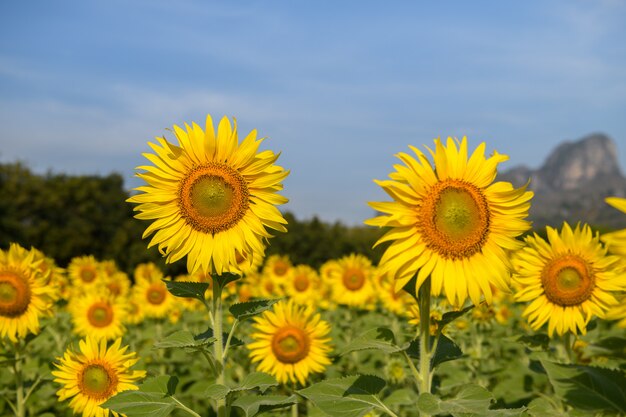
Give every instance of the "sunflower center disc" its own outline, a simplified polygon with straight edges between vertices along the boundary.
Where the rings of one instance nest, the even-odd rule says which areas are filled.
[[[362,270],[352,268],[348,268],[343,275],[343,283],[346,288],[352,291],[356,291],[362,288],[365,283],[365,276]]]
[[[420,211],[421,215],[418,224],[427,246],[445,258],[458,259],[466,258],[480,251],[486,240],[489,230],[489,223],[490,213],[486,198],[479,188],[467,182],[455,179],[448,179],[435,184],[424,199]]]
[[[210,163],[205,165],[194,168],[182,182],[179,191],[179,206],[181,210],[181,216],[197,231],[214,234],[231,228],[244,216],[248,209],[249,203],[249,192],[245,181],[239,172],[224,164]]]
[[[11,317],[17,317],[22,315],[27,310],[30,303],[31,295],[30,288],[22,277],[12,272],[0,272],[0,316]]]
[[[84,268],[80,270],[80,277],[83,282],[88,283],[92,282],[96,277],[96,271],[91,268]]]
[[[109,325],[113,320],[113,312],[110,306],[106,303],[101,302],[97,302],[89,308],[87,316],[89,321],[93,326],[98,327],[105,327]]]
[[[91,397],[102,398],[107,398],[112,390],[112,381],[110,375],[104,367],[100,365],[89,365],[83,370],[82,381],[83,389],[84,393]]]
[[[282,276],[286,274],[289,268],[289,265],[284,262],[280,261],[277,261],[274,266],[273,268],[274,272],[274,274],[278,276]]]
[[[288,326],[277,331],[272,340],[272,350],[278,360],[283,363],[295,363],[305,358],[308,354],[310,346],[309,336],[302,330],[296,327]]]
[[[160,288],[156,288],[152,287],[148,290],[147,297],[147,298],[150,303],[154,305],[160,305],[165,299],[166,295],[164,291]]]
[[[586,262],[581,258],[575,255],[564,255],[555,259],[546,266],[542,273],[542,283],[546,297],[553,303],[563,306],[567,306],[578,305],[590,298],[595,285],[595,280],[593,275],[590,271]]]
[[[121,294],[121,288],[120,284],[113,282],[111,282],[106,285],[106,286],[112,295],[117,296]]]
[[[302,292],[306,291],[309,286],[309,281],[308,279],[305,275],[301,274],[296,276],[294,282],[294,286],[297,291]]]

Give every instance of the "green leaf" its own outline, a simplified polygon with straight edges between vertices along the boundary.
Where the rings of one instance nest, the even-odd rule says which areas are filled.
[[[217,340],[213,335],[213,328],[209,328],[204,332],[195,336],[195,340],[204,340],[208,341],[207,346],[212,344]],[[233,336],[230,342],[230,347],[234,347],[246,344],[241,340]],[[228,333],[224,332],[222,338],[224,346],[228,338]]]
[[[243,410],[245,417],[253,417],[261,414],[265,412],[281,408],[289,407],[297,402],[297,397],[294,395],[289,396],[269,395],[258,396],[252,395],[245,395],[236,399],[232,404],[233,407],[237,407]]]
[[[225,273],[221,275],[212,275],[213,282],[221,288],[223,288],[229,283],[237,280],[241,278],[241,276],[229,273]]]
[[[365,375],[325,380],[304,389],[298,391],[298,393],[306,398],[324,412],[334,417],[359,417],[375,408],[382,410],[379,400],[376,395],[383,389],[386,384],[384,380],[375,376]]]
[[[516,340],[526,345],[531,348],[539,348],[542,350],[548,350],[550,341],[549,335],[542,333],[531,335],[525,335],[521,336]]]
[[[225,398],[227,394],[232,391],[227,387],[220,384],[213,384],[205,389],[204,394],[205,397],[213,400],[217,400]]]
[[[147,379],[144,383],[139,386],[139,390],[135,390],[124,391],[107,400],[102,406],[131,417],[147,417],[151,416],[162,417],[169,416],[172,410],[176,407],[176,403],[172,397],[178,383],[178,378],[175,376],[169,376],[165,375]]]
[[[533,417],[568,417],[568,415],[565,411],[555,408],[551,402],[544,398],[536,398],[531,401],[528,405],[528,414]]]
[[[231,391],[239,391],[250,390],[258,388],[263,394],[266,390],[270,387],[279,385],[274,377],[266,373],[262,372],[254,372],[247,374],[240,386]]]
[[[402,351],[408,347],[408,343],[406,346],[398,346],[395,342],[395,336],[390,329],[383,327],[379,327],[367,331],[348,343],[340,353],[340,355],[345,355],[354,351],[369,350],[373,349],[382,351],[388,354]]]
[[[611,337],[604,339],[597,342],[593,342],[590,347],[592,351],[596,354],[606,356],[610,356],[616,358],[622,359],[626,359],[626,339],[618,337]]]
[[[164,397],[162,394],[137,391],[124,391],[111,398],[101,405],[104,408],[108,408],[119,413],[125,414],[129,417],[165,417],[169,416],[176,406],[174,399],[168,396]]]
[[[153,348],[157,349],[172,348],[186,348],[201,349],[214,343],[216,339],[215,337],[210,337],[204,338],[205,334],[195,336],[190,332],[185,330],[181,330],[173,333],[162,340],[155,343]]]
[[[626,413],[626,375],[621,371],[589,366],[559,364],[543,360],[541,362],[556,393],[567,403],[575,408],[592,411],[606,411]]]
[[[469,311],[475,307],[472,305],[467,307],[466,307],[461,310],[457,311],[453,311],[447,312],[443,314],[441,319],[437,321],[438,326],[438,331],[441,332],[445,326],[446,326],[458,318],[464,315]]]
[[[409,389],[404,388],[402,389],[394,390],[391,394],[384,399],[383,402],[388,408],[392,409],[396,408],[401,405],[410,405],[415,403],[417,397],[414,391]]]
[[[273,305],[278,302],[282,300],[282,297],[277,299],[270,299],[256,300],[247,302],[237,303],[230,306],[229,310],[234,317],[240,321],[258,314],[269,309]]]
[[[463,353],[456,343],[443,334],[440,334],[438,343],[431,359],[431,370],[433,369],[443,362],[454,360],[462,357]],[[419,361],[420,353],[419,338],[412,340],[406,351],[409,356]],[[434,338],[430,338],[431,350],[434,344]]]
[[[173,295],[177,297],[188,298],[194,298],[199,300],[203,302],[205,301],[205,294],[210,285],[209,283],[201,282],[182,282],[166,280],[162,280],[166,285],[169,292]]]
[[[420,394],[417,403],[418,409],[424,413],[434,415],[442,413],[456,413],[460,412],[469,413],[481,413],[488,410],[493,400],[492,394],[484,388],[478,385],[468,384],[463,387],[457,396],[453,399],[444,401],[432,394],[428,393],[424,393]]]
[[[163,394],[163,396],[169,396],[174,395],[176,388],[178,384],[178,377],[166,375],[161,375],[163,376],[159,376],[146,379],[140,386],[139,389],[142,392],[147,392],[154,393]]]

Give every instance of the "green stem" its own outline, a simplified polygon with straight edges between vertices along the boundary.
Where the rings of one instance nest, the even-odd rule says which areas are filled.
[[[214,278],[213,283],[213,320],[214,328],[213,330],[216,341],[214,344],[214,352],[215,358],[218,363],[218,372],[216,381],[218,384],[225,385],[223,338],[223,324],[222,303],[222,299],[221,295],[222,291],[221,285]],[[222,398],[217,400],[218,417],[227,417],[226,399]]]
[[[407,351],[402,352],[408,364],[415,381],[417,389],[419,390],[421,385],[421,378],[418,371],[413,363],[411,359],[406,352]]]
[[[15,351],[15,357],[14,370],[16,385],[16,408],[15,413],[16,417],[25,417],[25,401],[23,381],[22,368],[22,347],[21,342],[14,343]]]
[[[430,338],[430,307],[431,279],[429,276],[421,286],[419,290],[418,300],[420,311],[420,354],[419,365],[420,385],[419,393],[431,393],[431,373],[430,369],[431,359]],[[427,417],[426,413],[421,416]]]
[[[567,331],[563,336],[562,340],[569,363],[571,364],[575,362],[573,348],[572,350],[573,342],[571,336],[571,332]]]
[[[225,344],[223,354],[223,360],[225,360],[227,355],[234,332],[239,323],[239,319],[235,319],[232,326]]]
[[[200,415],[186,406],[177,399],[175,397],[171,397],[177,404],[179,408],[180,408],[189,414],[195,417],[201,417]]]
[[[292,405],[291,410],[291,416],[293,417],[297,417],[299,416],[298,409],[298,403],[297,401]]]

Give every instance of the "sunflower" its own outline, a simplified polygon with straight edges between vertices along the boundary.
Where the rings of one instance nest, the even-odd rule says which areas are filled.
[[[145,312],[143,308],[143,301],[138,301],[136,297],[131,297],[126,298],[127,311],[124,317],[124,323],[131,325],[137,325],[143,322],[145,316]]]
[[[58,370],[51,371],[55,381],[63,386],[57,393],[60,402],[71,398],[69,405],[76,414],[82,413],[82,417],[106,417],[110,413],[116,417],[120,414],[101,407],[100,405],[119,392],[138,389],[135,383],[146,375],[145,371],[128,369],[138,361],[135,352],[126,353],[128,346],[121,347],[121,339],[117,339],[109,348],[105,339],[98,340],[91,337],[79,341],[79,351],[75,352],[70,348],[64,354],[63,358],[56,358],[60,362],[55,364]]]
[[[620,230],[602,235],[601,240],[607,244],[609,252],[621,256],[626,256],[626,229]],[[626,214],[626,198],[610,197],[605,199],[608,204]]]
[[[617,322],[618,327],[626,328],[626,294],[622,294],[622,296],[620,297],[617,305],[611,307],[607,312],[605,318],[608,320],[619,320],[618,324]]]
[[[530,228],[530,223],[525,220],[533,194],[524,187],[515,190],[509,182],[493,182],[496,175],[496,166],[509,158],[496,152],[491,157],[484,158],[485,144],[481,143],[468,159],[467,141],[465,137],[460,141],[449,138],[445,147],[440,139],[435,139],[435,151],[429,149],[435,163],[433,165],[418,148],[410,146],[417,158],[405,153],[396,154],[405,165],[394,165],[396,171],[390,174],[390,180],[376,181],[395,201],[389,202],[370,202],[370,206],[384,214],[366,221],[368,225],[391,228],[375,245],[391,241],[380,262],[381,267],[396,279],[396,288],[401,288],[417,274],[416,292],[427,278],[431,276],[431,293],[436,296],[444,292],[451,304],[459,307],[464,304],[468,296],[476,306],[479,302],[483,293],[487,302],[491,302],[490,283],[502,290],[507,289],[510,278],[510,263],[507,251],[518,249],[522,244],[515,238]]]
[[[35,261],[36,254],[33,250],[29,251],[16,244],[12,243],[7,251],[0,250],[0,338],[8,338],[14,342],[24,337],[29,333],[37,334],[40,330],[39,317],[52,315],[52,309],[57,293],[54,287],[47,285],[48,276],[42,274],[39,268],[39,261]]]
[[[241,272],[237,262],[237,254],[264,253],[266,240],[271,236],[267,228],[284,232],[286,221],[276,206],[286,203],[287,199],[277,194],[282,188],[282,182],[289,172],[274,164],[279,155],[269,150],[257,153],[262,140],[257,140],[255,129],[239,144],[236,123],[233,128],[227,117],[222,118],[215,135],[212,119],[209,114],[204,132],[197,124],[186,125],[186,131],[177,126],[173,127],[179,146],[170,143],[164,138],[156,138],[157,144],[149,143],[155,153],[143,155],[155,165],[137,167],[147,172],[136,174],[149,184],[135,189],[143,193],[128,198],[129,202],[139,204],[135,209],[138,219],[153,221],[144,232],[143,237],[153,236],[148,246],[157,246],[168,262],[174,262],[187,256],[187,269],[192,272],[200,268],[209,273]]]
[[[297,265],[290,271],[289,276],[285,281],[285,292],[298,304],[311,304],[315,303],[319,296],[320,280],[316,270],[307,265]]]
[[[114,297],[108,290],[98,291],[88,291],[85,295],[71,300],[68,309],[72,316],[72,320],[74,328],[74,332],[83,337],[88,336],[110,340],[120,337],[125,333],[124,318],[127,308],[124,298]]]
[[[141,263],[136,266],[133,272],[134,282],[138,283],[143,280],[154,281],[162,280],[164,276],[163,273],[155,263],[149,262],[147,263]]]
[[[385,274],[384,274],[376,286],[378,297],[384,309],[398,315],[406,315],[409,308],[416,303],[415,299],[407,292],[403,289],[396,289],[393,281]]]
[[[110,275],[105,275],[100,285],[110,292],[113,297],[126,297],[129,293],[131,285],[130,279],[129,279],[127,274],[118,270]]]
[[[332,297],[337,303],[361,308],[370,308],[375,295],[374,286],[373,282],[374,278],[375,269],[372,265],[370,260],[364,256],[359,254],[350,254],[337,260],[337,268],[330,271],[330,276],[332,288]]]
[[[523,312],[523,316],[527,318],[531,327],[536,331],[548,321],[548,332],[551,337],[555,330],[560,335],[570,332],[575,334],[579,331],[584,335],[587,324],[593,315],[604,318],[606,311],[618,302],[611,292],[626,290],[626,275],[620,266],[618,257],[607,254],[606,248],[602,245],[598,233],[594,236],[589,225],[577,226],[574,230],[565,222],[560,233],[551,227],[547,227],[547,241],[535,234],[526,238],[526,246],[514,254],[513,261],[516,271],[513,278],[520,288],[515,297],[517,301],[530,303]]]
[[[80,291],[84,291],[95,286],[100,281],[102,273],[100,264],[93,255],[89,255],[87,256],[81,256],[72,258],[67,268],[69,277],[74,287]]]
[[[255,331],[251,336],[254,342],[248,345],[252,362],[259,362],[257,369],[275,376],[280,383],[295,382],[305,385],[310,373],[322,372],[331,362],[328,356],[331,350],[329,334],[330,330],[329,324],[321,319],[319,314],[314,312],[311,307],[299,306],[291,300],[287,301],[283,300],[275,304],[271,310],[266,311],[259,317],[255,317],[254,327]]]
[[[293,266],[287,255],[271,255],[266,261],[265,265],[263,269],[263,273],[271,277],[278,282],[282,282],[283,279],[287,278],[289,272],[293,267]]]
[[[131,297],[139,304],[141,309],[146,317],[163,318],[170,312],[175,302],[174,296],[168,291],[165,283],[160,280],[148,281],[150,280],[141,280],[131,289]]]

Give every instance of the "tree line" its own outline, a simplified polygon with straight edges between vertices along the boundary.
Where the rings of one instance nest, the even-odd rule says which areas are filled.
[[[133,218],[133,206],[125,201],[130,195],[124,188],[123,176],[115,173],[106,176],[86,175],[70,175],[58,173],[35,174],[22,162],[0,163],[0,248],[6,249],[12,241],[26,247],[35,247],[54,259],[64,268],[74,256],[93,255],[100,260],[113,259],[122,270],[130,273],[139,262],[156,262],[171,276],[185,273],[184,262],[166,266],[156,248],[146,249],[148,241],[140,238],[149,223]],[[309,220],[298,220],[293,213],[283,213],[288,222],[288,233],[276,233],[267,250],[267,254],[287,254],[295,265],[303,263],[316,267],[328,260],[352,253],[364,254],[377,263],[382,253],[381,249],[372,249],[373,244],[382,235],[380,230],[364,226],[349,227],[339,222],[327,223],[315,217]]]

